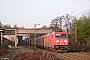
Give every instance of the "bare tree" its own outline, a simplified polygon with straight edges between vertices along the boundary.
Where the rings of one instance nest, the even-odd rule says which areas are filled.
[[[49,27],[53,29],[53,31],[57,31],[58,25],[58,21],[59,20],[56,19],[52,20],[50,25],[52,25]]]
[[[5,24],[7,25],[2,24],[0,20],[0,28],[8,29],[11,28],[10,24]]]
[[[52,20],[49,28],[52,28],[54,32],[55,31],[62,31],[62,26],[63,20],[63,16],[58,16],[58,17]]]
[[[64,27],[65,29],[66,27],[66,30],[69,34],[70,30],[70,28],[71,24],[75,17],[73,16],[69,16],[71,15],[67,14],[64,16],[59,16],[52,20],[49,28],[52,28],[54,32],[55,31],[62,31]]]
[[[4,30],[5,29],[7,29],[11,28],[10,24],[5,24],[7,25],[3,25]]]
[[[46,29],[48,27],[44,25],[40,28]]]
[[[18,28],[16,23],[13,27],[13,28],[17,29]]]
[[[2,28],[2,24],[0,20],[0,28]]]
[[[63,19],[64,22],[64,26],[67,30],[68,34],[70,32],[70,28],[71,24],[75,17],[73,16],[68,15],[70,14],[66,14],[64,17],[64,21]]]
[[[63,27],[63,22],[64,16],[59,16],[58,18],[57,16],[58,22],[58,27],[60,28],[58,28],[61,32]]]
[[[21,29],[24,29],[24,26],[22,26]]]

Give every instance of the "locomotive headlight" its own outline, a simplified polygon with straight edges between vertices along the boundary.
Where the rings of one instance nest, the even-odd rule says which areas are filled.
[[[59,40],[56,40],[56,42],[59,42]]]
[[[64,42],[69,42],[66,40],[64,40]]]

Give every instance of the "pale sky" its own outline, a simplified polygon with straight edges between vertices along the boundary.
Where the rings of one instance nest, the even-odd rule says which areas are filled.
[[[20,27],[24,26],[26,28],[33,28],[35,23],[38,24],[39,24],[41,25],[36,27],[39,28],[37,27],[42,27],[44,25],[49,26],[50,22],[55,18],[58,16],[63,16],[61,15],[69,14],[75,16],[79,15],[78,14],[83,12],[84,13],[83,11],[88,11],[86,10],[90,9],[90,0],[0,0],[0,21],[4,24],[10,24],[12,26],[15,24],[17,24],[18,27]]]

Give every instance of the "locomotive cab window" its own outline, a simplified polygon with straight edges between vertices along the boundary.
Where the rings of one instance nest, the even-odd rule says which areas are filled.
[[[56,38],[66,38],[66,34],[56,34]]]

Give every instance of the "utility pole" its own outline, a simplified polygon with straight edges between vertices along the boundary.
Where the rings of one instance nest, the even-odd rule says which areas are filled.
[[[0,28],[1,38],[1,46],[3,43],[3,35],[4,29]]]
[[[75,43],[77,43],[77,24],[75,24]]]
[[[30,32],[29,34],[29,47],[30,45]]]
[[[1,46],[2,44],[2,37],[3,39],[2,35],[2,31],[1,34]]]
[[[75,22],[75,48],[77,51],[77,45],[78,47],[77,42],[77,24]]]

